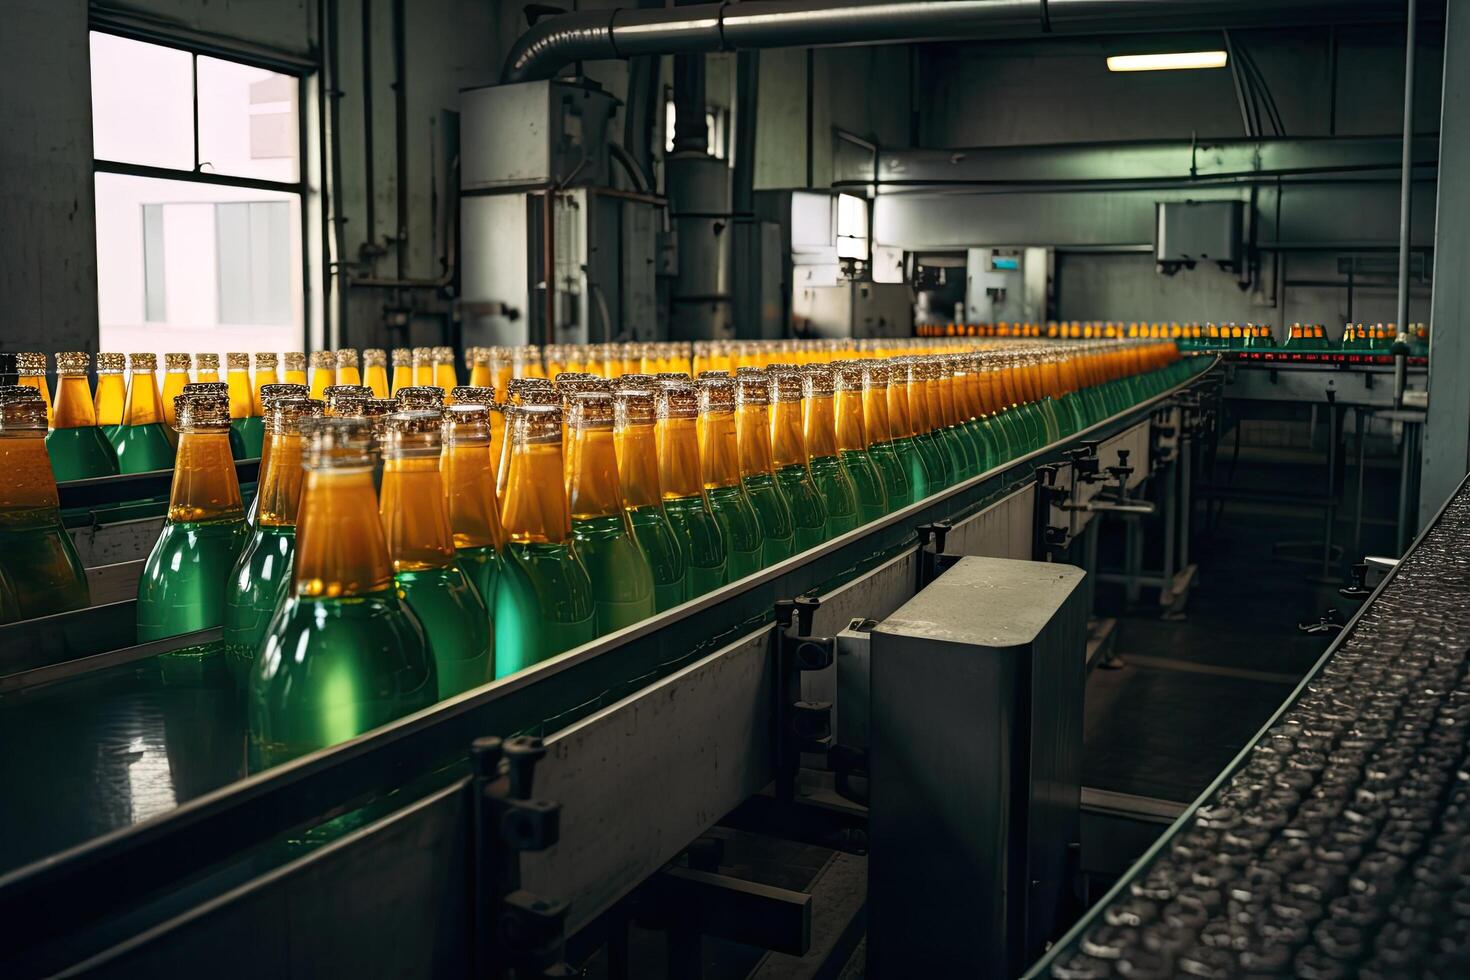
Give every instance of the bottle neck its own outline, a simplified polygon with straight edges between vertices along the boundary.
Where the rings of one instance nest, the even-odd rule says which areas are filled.
[[[304,482],[294,561],[294,589],[297,596],[312,598],[332,598],[360,596],[384,591],[391,587],[393,574],[370,468],[357,469],[323,469],[307,471]]]
[[[335,385],[335,371],[330,368],[313,368],[311,372],[310,395],[311,399],[323,399],[326,388]]]
[[[392,373],[390,390],[395,396],[400,388],[414,386],[413,367],[406,365],[394,365]]]
[[[565,492],[561,445],[559,440],[513,444],[504,465],[505,490],[502,499],[502,521],[508,541],[514,543],[563,543],[571,532]]]
[[[394,456],[385,458],[379,509],[394,572],[417,571],[445,567],[454,560],[453,538],[438,453],[409,456]]]
[[[122,375],[117,373],[99,374],[94,406],[98,425],[107,426],[122,425],[126,401],[126,384]]]
[[[613,429],[585,426],[572,431],[572,461],[568,484],[570,515],[573,521],[621,514],[621,493]]]
[[[700,496],[702,489],[701,472],[696,418],[660,418],[656,427],[660,485],[664,499]]]
[[[772,475],[774,471],[769,414],[767,405],[739,405],[735,413],[735,423],[741,478]]]
[[[260,499],[258,523],[265,526],[290,527],[296,525],[304,476],[302,465],[302,438],[297,432],[268,432],[263,443],[260,486],[258,491]]]
[[[808,458],[813,459],[835,456],[837,452],[834,403],[832,395],[815,395],[803,398],[803,432]]]
[[[869,387],[864,390],[861,397],[865,424],[865,434],[870,444],[888,441],[897,436],[891,430],[886,388]]]
[[[218,370],[212,369],[200,369],[197,373],[197,379],[199,383],[217,383],[220,381]]]
[[[656,427],[652,424],[633,424],[617,429],[614,434],[622,502],[626,509],[635,509],[658,505],[661,499],[658,465]]]
[[[168,514],[171,523],[190,523],[213,522],[243,519],[243,510],[227,429],[211,429],[181,432],[177,451]]]
[[[251,384],[248,372],[242,369],[235,369],[227,372],[230,415],[232,419],[243,419],[251,416],[254,412]]]
[[[162,422],[159,404],[159,396],[156,379],[152,372],[135,372],[130,377],[124,416],[124,424],[133,426]]]
[[[97,426],[96,412],[91,391],[85,375],[62,375],[59,379],[52,426],[57,429],[88,427]]]
[[[940,378],[936,386],[938,399],[940,424],[944,426],[954,426],[959,420],[959,412],[955,389],[955,379],[951,376]]]
[[[57,490],[43,433],[0,435],[0,530],[18,530],[55,524],[60,520]]]
[[[349,365],[347,366],[339,366],[335,372],[335,379],[334,383],[338,385],[362,385],[362,375],[359,367],[355,365]]]
[[[454,545],[456,549],[503,545],[504,536],[500,526],[489,440],[455,441],[444,448],[440,463]]]
[[[908,382],[890,382],[887,394],[887,404],[889,416],[889,431],[893,439],[912,437],[915,433],[908,397]]]
[[[796,401],[777,401],[769,406],[770,415],[771,449],[774,466],[778,468],[807,463],[807,450],[803,434],[802,405]]]
[[[307,376],[305,370],[297,369],[286,369],[283,375],[283,383],[294,384],[307,384]]]
[[[923,434],[932,431],[936,426],[934,421],[931,417],[927,391],[933,383],[929,381],[911,381],[907,387],[908,404],[913,430],[916,434]]]
[[[251,414],[261,417],[264,413],[264,405],[260,390],[265,386],[279,383],[276,368],[267,368],[256,371],[251,392]]]
[[[733,411],[710,411],[703,414],[700,419],[701,478],[705,489],[715,489],[736,485],[740,478],[740,470],[735,417]]]
[[[836,443],[839,451],[862,451],[867,449],[868,439],[862,394],[861,390],[844,390],[836,394]]]

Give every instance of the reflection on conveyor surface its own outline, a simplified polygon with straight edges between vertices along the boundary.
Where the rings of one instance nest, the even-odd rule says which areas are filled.
[[[1055,978],[1266,975],[1325,976],[1470,976],[1470,598],[1470,491],[1463,485],[1434,526],[1400,564],[1393,577],[1271,727],[1237,761],[1236,767],[1139,865],[1043,966]]]

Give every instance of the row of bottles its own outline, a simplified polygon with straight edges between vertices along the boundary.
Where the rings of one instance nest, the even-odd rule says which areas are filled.
[[[1270,324],[1147,322],[1052,321],[1047,323],[955,323],[922,325],[916,329],[920,337],[937,338],[972,337],[994,338],[1101,339],[1167,339],[1177,341],[1182,349],[1221,350],[1283,349],[1289,352],[1309,351],[1389,353],[1400,336],[1394,323],[1345,323],[1340,338],[1333,340],[1324,324],[1292,323],[1279,346]],[[1427,357],[1429,329],[1425,323],[1412,323],[1403,335],[1411,357]]]

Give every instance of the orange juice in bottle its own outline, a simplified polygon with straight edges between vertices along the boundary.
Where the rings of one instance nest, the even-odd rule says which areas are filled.
[[[116,452],[97,422],[93,396],[87,380],[88,356],[85,352],[63,352],[56,355],[58,385],[52,417],[52,431],[46,436],[46,445],[55,477],[60,482],[118,474],[118,464]]]

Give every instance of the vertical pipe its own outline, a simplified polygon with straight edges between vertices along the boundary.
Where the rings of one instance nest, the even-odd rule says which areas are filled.
[[[363,246],[360,253],[364,256],[376,256],[376,201],[374,121],[372,58],[371,8],[373,0],[362,0],[361,6],[362,66],[362,86],[365,201],[365,225]]]
[[[737,54],[733,191],[733,210],[736,214],[747,215],[754,211],[753,191],[754,159],[756,140],[756,108],[758,97],[760,52],[756,50],[742,50]]]
[[[703,53],[675,55],[674,64],[675,132],[672,150],[676,153],[685,152],[708,153],[709,135],[706,120],[706,88],[705,57]]]
[[[1415,94],[1415,56],[1417,0],[1408,0],[1406,30],[1404,95],[1400,201],[1400,236],[1398,262],[1397,331],[1407,331],[1412,191],[1412,154]],[[1404,393],[1404,381],[1401,372],[1395,372],[1394,408],[1402,408]]]
[[[806,52],[806,93],[806,187],[811,188],[814,183],[814,70],[814,49],[808,48]]]
[[[554,330],[556,303],[555,294],[555,267],[554,221],[555,187],[548,186],[543,195],[542,224],[543,272],[545,289],[544,306],[545,319],[543,345],[551,345],[554,341]]]
[[[397,182],[396,249],[397,275],[400,280],[407,277],[408,166],[406,84],[406,37],[404,0],[393,0],[392,12],[395,108],[395,141]]]

